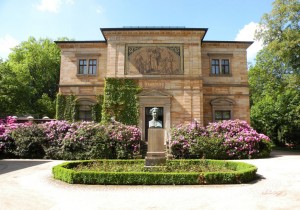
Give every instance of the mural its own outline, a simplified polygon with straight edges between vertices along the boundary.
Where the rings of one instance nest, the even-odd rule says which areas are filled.
[[[182,61],[183,56],[182,55],[182,49],[181,45],[126,45],[126,63],[125,74],[131,74],[129,75],[136,74],[151,75],[170,74],[183,74]]]

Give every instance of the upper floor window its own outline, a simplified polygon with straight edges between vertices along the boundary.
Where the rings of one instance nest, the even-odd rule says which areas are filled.
[[[97,59],[79,59],[79,63],[78,74],[85,75],[96,75],[97,65]]]
[[[97,60],[95,59],[90,59],[89,62],[89,74],[95,75],[96,73],[97,64]]]
[[[212,59],[211,62],[211,75],[230,75],[230,64],[229,59]]]

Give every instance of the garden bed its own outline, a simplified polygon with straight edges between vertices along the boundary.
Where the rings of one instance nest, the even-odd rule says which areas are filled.
[[[144,160],[101,160],[83,161],[67,162],[53,167],[52,171],[55,179],[61,180],[73,184],[88,184],[111,185],[188,185],[211,184],[237,184],[250,182],[256,179],[256,174],[257,168],[253,165],[241,162],[235,162],[220,160],[168,160],[165,166],[146,168]]]

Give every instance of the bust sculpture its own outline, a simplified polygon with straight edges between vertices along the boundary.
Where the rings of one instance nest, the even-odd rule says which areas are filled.
[[[151,107],[150,112],[152,116],[152,120],[150,121],[149,122],[149,128],[162,128],[162,122],[158,120],[159,108],[155,107],[153,108],[152,109]]]

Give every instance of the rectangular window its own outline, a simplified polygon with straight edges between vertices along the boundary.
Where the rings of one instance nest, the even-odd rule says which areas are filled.
[[[87,74],[87,63],[86,59],[80,59],[79,62],[79,72],[77,73],[82,74]]]
[[[90,59],[89,62],[89,74],[94,75],[96,74],[97,62],[97,60],[95,59]]]
[[[219,74],[220,70],[219,72],[219,60],[217,59],[212,59],[211,68],[212,74]]]
[[[230,64],[229,59],[212,59],[211,62],[211,74],[214,75],[229,75],[230,73]]]
[[[222,74],[229,74],[229,60],[227,59],[222,59],[221,64]]]
[[[79,65],[78,74],[85,75],[96,75],[97,65],[97,59],[79,59]]]
[[[232,119],[231,118],[231,111],[227,110],[217,110],[219,111],[215,111],[215,121],[228,120]]]

